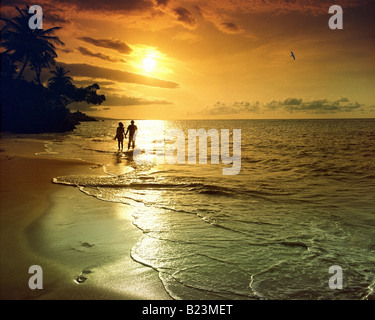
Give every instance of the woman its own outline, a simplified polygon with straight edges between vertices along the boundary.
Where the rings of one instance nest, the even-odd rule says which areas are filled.
[[[114,140],[118,139],[118,151],[123,150],[124,131],[124,126],[122,122],[119,122],[119,125],[116,131],[116,137],[115,135]]]

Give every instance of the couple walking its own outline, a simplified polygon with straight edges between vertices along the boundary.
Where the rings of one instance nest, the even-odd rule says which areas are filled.
[[[123,146],[124,134],[125,136],[125,140],[129,132],[129,136],[128,149],[129,151],[131,144],[133,149],[135,148],[135,141],[137,130],[137,126],[135,125],[133,119],[128,127],[126,133],[124,133],[124,126],[122,122],[119,122],[119,125],[116,131],[116,135],[114,139],[114,140],[118,139],[118,151],[123,150]]]

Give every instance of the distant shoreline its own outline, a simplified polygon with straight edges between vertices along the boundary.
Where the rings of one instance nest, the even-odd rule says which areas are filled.
[[[168,121],[258,121],[262,121],[267,120],[274,121],[274,120],[278,121],[308,120],[306,121],[313,120],[375,120],[375,118],[284,118],[286,119],[280,118],[256,118],[258,119],[252,118],[185,118],[167,119],[163,119],[157,118],[153,119],[137,118],[131,118],[136,121],[143,120]],[[124,118],[111,118],[95,116],[91,116],[100,121],[105,120],[110,120],[117,121],[126,120],[130,120],[130,118],[123,117]]]

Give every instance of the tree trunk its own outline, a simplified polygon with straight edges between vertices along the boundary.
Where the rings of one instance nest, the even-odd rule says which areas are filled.
[[[41,85],[41,78],[40,80],[41,76],[41,68],[37,67],[35,69],[36,75],[36,79],[38,84]]]
[[[29,57],[27,56],[22,68],[17,78],[18,81],[21,77],[24,71],[25,67],[26,67],[29,60]]]

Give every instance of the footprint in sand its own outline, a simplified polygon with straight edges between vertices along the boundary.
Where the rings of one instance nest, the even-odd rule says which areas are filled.
[[[87,242],[83,242],[83,244],[81,241],[81,246],[89,248],[95,246],[94,244],[91,244]]]
[[[91,244],[87,242],[80,242],[82,241],[78,242],[81,244],[81,247],[90,248],[94,246],[95,246],[95,244]],[[73,250],[79,252],[84,252],[87,251],[83,249],[81,250],[80,248],[76,247],[71,247],[70,250]]]
[[[86,281],[87,280],[87,276],[86,278],[83,274],[81,274],[74,280],[79,284],[80,284]]]
[[[93,272],[92,271],[88,269],[86,269],[82,271],[80,275],[79,274],[75,280],[78,284],[84,283],[88,278],[89,277],[85,276],[89,274]]]

